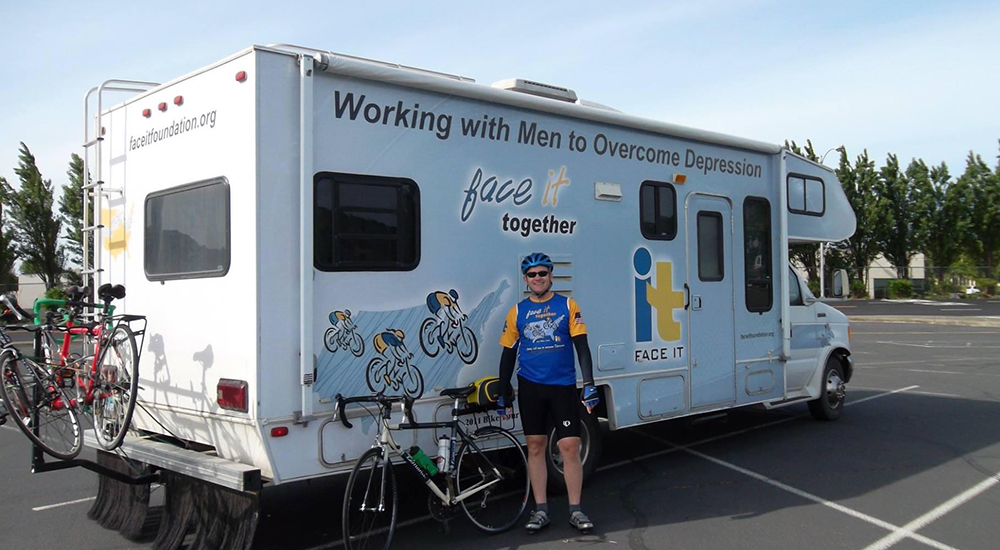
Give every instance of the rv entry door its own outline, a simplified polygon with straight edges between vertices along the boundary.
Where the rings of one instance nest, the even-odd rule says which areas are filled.
[[[727,198],[692,193],[688,198],[686,210],[687,258],[687,279],[690,291],[688,346],[691,369],[691,404],[693,409],[735,402],[736,398],[734,325],[734,278],[732,260],[732,206]]]

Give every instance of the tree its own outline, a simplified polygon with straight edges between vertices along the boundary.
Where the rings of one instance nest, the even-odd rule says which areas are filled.
[[[858,156],[853,167],[849,163],[846,148],[840,148],[840,162],[836,172],[846,195],[856,215],[857,225],[854,235],[837,246],[850,264],[849,269],[854,280],[862,281],[867,287],[868,281],[868,267],[880,253],[880,244],[884,239],[884,230],[887,219],[886,202],[878,196],[879,177],[873,162],[869,160],[867,150]]]
[[[17,250],[13,240],[13,232],[4,221],[3,208],[0,203],[0,292],[6,292],[14,289],[10,287],[16,286],[18,279],[14,271],[14,266],[17,259]],[[0,188],[6,185],[6,179],[0,176]]]
[[[1000,248],[1000,177],[988,167],[981,157],[970,151],[965,172],[958,180],[969,189],[971,200],[968,247],[969,253],[986,267],[985,277],[991,278],[997,252]]]
[[[920,198],[917,202],[915,231],[919,234],[918,240],[923,243],[923,250],[931,266],[934,266],[934,275],[938,282],[943,282],[948,267],[956,262],[963,249],[969,224],[968,206],[969,200],[968,188],[964,184],[952,182],[947,165],[943,163],[929,169],[922,159],[914,159],[906,170],[907,176],[913,183],[914,191]]]
[[[885,166],[880,169],[881,178],[878,192],[886,207],[886,223],[881,244],[883,254],[896,268],[898,278],[909,278],[909,265],[912,258],[923,248],[922,233],[916,230],[917,214],[924,206],[919,203],[923,199],[922,195],[916,192],[909,177],[901,172],[897,156],[889,153]]]
[[[59,207],[62,222],[68,229],[68,241],[67,250],[69,263],[82,268],[83,264],[83,196],[85,181],[89,183],[89,174],[85,178],[83,159],[73,152],[67,173],[69,184],[62,187],[62,194]],[[69,278],[73,284],[84,284],[81,276],[74,272],[70,272]],[[90,256],[93,257],[93,235],[87,234]]]
[[[19,164],[15,171],[20,180],[20,190],[15,190],[5,179],[0,187],[0,199],[6,207],[9,215],[12,233],[17,244],[18,255],[22,261],[21,272],[28,274],[38,274],[49,288],[56,286],[64,270],[65,254],[59,240],[62,224],[53,211],[53,193],[51,180],[44,180],[28,147],[22,141],[19,152]]]

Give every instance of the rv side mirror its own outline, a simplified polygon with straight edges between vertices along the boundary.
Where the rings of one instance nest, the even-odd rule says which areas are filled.
[[[845,297],[848,286],[848,279],[847,270],[841,269],[834,272],[833,283],[833,297],[837,298],[841,298]]]

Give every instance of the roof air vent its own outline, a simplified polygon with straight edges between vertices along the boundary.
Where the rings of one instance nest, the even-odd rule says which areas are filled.
[[[523,79],[506,79],[492,84],[492,88],[514,91],[531,95],[568,102],[577,102],[577,96],[575,92],[570,89],[537,82]]]

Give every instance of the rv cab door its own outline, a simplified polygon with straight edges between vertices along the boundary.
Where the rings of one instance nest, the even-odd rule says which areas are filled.
[[[807,287],[792,269],[789,267],[789,292],[791,327],[791,341],[790,358],[786,367],[786,373],[787,391],[799,390],[808,383],[815,370],[821,348],[821,342],[819,337],[816,310]]]

